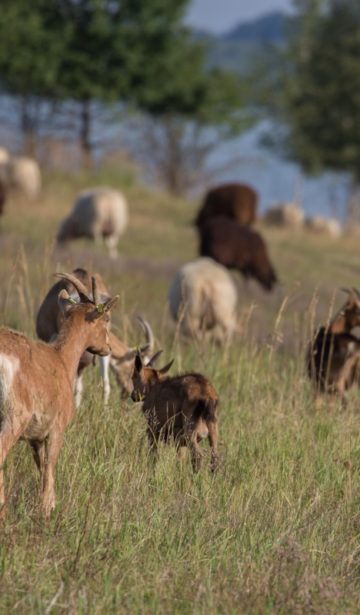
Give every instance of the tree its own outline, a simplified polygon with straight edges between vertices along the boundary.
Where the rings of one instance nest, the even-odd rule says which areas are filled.
[[[65,113],[70,108],[71,120],[76,119],[74,130],[78,136],[84,166],[91,166],[93,150],[93,138],[92,129],[97,109],[107,103],[120,103],[123,108],[135,108],[164,123],[172,144],[177,148],[184,140],[173,138],[179,134],[178,127],[182,124],[182,134],[191,121],[199,128],[215,124],[225,131],[234,130],[244,122],[239,110],[238,78],[206,69],[206,50],[194,40],[192,34],[182,23],[185,9],[190,0],[31,0],[4,0],[0,20],[0,76],[7,91],[26,100],[23,125],[24,131],[31,102],[35,101],[33,116],[35,118],[39,100],[44,99],[51,102],[53,108]],[[179,180],[173,182],[174,189],[179,190]]]
[[[209,71],[206,67],[207,48],[203,45],[194,41],[184,28],[177,33],[176,45],[171,46],[154,67],[150,65],[149,70],[161,74],[162,87],[156,88],[138,87],[136,95],[137,106],[146,114],[141,120],[142,134],[141,138],[143,159],[169,191],[175,194],[181,194],[194,188],[200,183],[207,183],[208,179],[204,170],[206,159],[220,142],[237,134],[251,125],[252,115],[244,109],[247,101],[247,86],[234,74],[214,69]],[[156,81],[155,74],[153,80],[148,74],[150,83]]]
[[[159,91],[164,87],[160,68],[163,57],[171,53],[177,42],[181,19],[188,0],[57,0],[52,0],[57,14],[58,36],[65,29],[69,34],[60,68],[56,91],[57,98],[77,100],[80,107],[80,142],[85,165],[89,165],[92,157],[92,145],[91,138],[93,101],[110,102],[120,101],[127,105],[137,105],[141,91],[141,97],[150,100],[154,92]]]
[[[354,189],[358,189],[360,179],[360,5],[349,0],[308,0],[307,7],[311,12],[302,10],[298,16],[296,32],[287,57],[286,71],[282,81],[282,116],[288,128],[285,140],[286,151],[303,166],[306,171],[316,173],[326,169],[349,172],[352,178]]]
[[[156,108],[152,106],[152,114],[142,115],[138,124],[138,141],[141,145],[140,157],[156,178],[173,194],[180,195],[191,191],[199,186],[214,181],[214,175],[219,169],[206,169],[206,163],[210,155],[223,143],[248,127],[252,121],[252,115],[244,109],[246,99],[246,89],[235,75],[216,71],[209,73],[201,73],[202,86],[197,89],[198,95],[191,100],[190,94],[192,90],[188,87],[186,100],[182,101],[180,87],[178,96],[169,93],[163,106],[158,100]]]
[[[0,77],[1,89],[14,96],[20,108],[20,121],[24,139],[24,150],[29,153],[33,153],[34,147],[34,139],[41,101],[52,93],[56,82],[61,56],[63,52],[65,37],[53,37],[52,30],[54,25],[53,18],[47,0],[2,0],[0,15]]]

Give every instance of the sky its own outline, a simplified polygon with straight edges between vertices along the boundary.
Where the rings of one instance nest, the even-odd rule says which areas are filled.
[[[232,28],[242,21],[245,21],[274,10],[291,10],[292,0],[192,0],[188,13],[186,21],[188,24],[197,28],[211,31],[215,33],[222,33]]]

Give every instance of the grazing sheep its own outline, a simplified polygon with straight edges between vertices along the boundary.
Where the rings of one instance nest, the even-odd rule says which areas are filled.
[[[0,147],[0,165],[6,164],[9,162],[10,158],[10,154],[7,149],[1,146]]]
[[[328,219],[321,216],[313,216],[305,219],[304,225],[306,229],[314,233],[327,235],[331,237],[336,238],[340,237],[342,233],[341,225],[340,225],[339,221],[334,218],[330,218]]]
[[[321,326],[316,333],[307,350],[306,360],[308,376],[313,382],[317,394],[321,393],[338,394],[343,402],[345,402],[345,393],[355,381],[359,382],[360,374],[360,339],[351,333],[352,329],[360,325],[360,293],[355,289],[344,291],[349,293],[348,300],[327,327]]]
[[[266,245],[260,234],[246,226],[239,225],[236,221],[221,217],[210,220],[199,229],[200,235],[200,255],[210,257],[225,267],[237,269],[246,277],[253,277],[269,292],[277,281],[277,276],[268,256]]]
[[[171,285],[168,296],[171,314],[175,321],[179,321],[182,331],[199,339],[213,338],[218,342],[223,342],[229,339],[235,328],[236,322],[236,316],[237,294],[236,287],[230,275],[226,269],[209,258],[199,258],[182,266],[176,275]]]
[[[253,223],[256,219],[256,212],[258,197],[257,192],[251,187],[245,184],[237,183],[230,183],[217,186],[209,190],[206,194],[202,205],[195,220],[195,224],[199,227],[209,219],[214,217],[223,216],[237,220],[240,224],[249,225]]]
[[[128,222],[128,208],[127,203],[123,195],[119,192],[113,189],[100,187],[88,190],[79,194],[73,208],[67,217],[62,221],[57,237],[58,244],[62,244],[68,240],[85,237],[99,242],[103,237],[109,251],[110,257],[117,257],[117,246],[120,235],[124,232]]]
[[[41,173],[38,163],[33,159],[28,157],[20,156],[18,157],[11,157],[7,164],[8,168],[8,181],[9,189],[19,194],[29,200],[35,200],[39,197],[41,190]]]
[[[274,205],[267,210],[264,216],[264,220],[267,224],[279,227],[298,229],[303,227],[305,216],[304,210],[300,206],[295,203],[287,203],[281,204]]]
[[[191,452],[193,471],[199,471],[203,454],[198,442],[207,437],[211,448],[211,470],[216,471],[218,464],[217,444],[218,440],[217,409],[218,405],[218,396],[211,382],[202,375],[195,373],[188,373],[171,377],[165,375],[174,361],[159,370],[152,369],[151,363],[144,367],[141,358],[138,354],[135,360],[133,376],[133,391],[131,396],[134,402],[142,401],[142,411],[146,418],[148,424],[147,433],[151,450],[156,453],[156,448],[159,441],[169,442],[173,438],[177,447],[189,447]]]

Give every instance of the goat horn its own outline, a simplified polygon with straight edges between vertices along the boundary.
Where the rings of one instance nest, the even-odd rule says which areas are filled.
[[[66,273],[55,273],[56,277],[66,280],[72,283],[79,295],[81,301],[89,302],[93,303],[93,302],[86,287],[75,275]]]
[[[171,361],[160,369],[158,371],[162,374],[164,374],[168,372],[174,362],[174,359],[171,360]]]
[[[93,301],[96,306],[99,305],[100,301],[100,300],[97,289],[97,285],[95,276],[93,276],[91,277],[92,285],[92,291]]]
[[[153,353],[154,345],[154,336],[151,328],[149,323],[144,319],[140,316],[137,316],[137,319],[145,335],[146,345],[147,345],[146,350],[148,351],[148,355],[151,355]]]
[[[152,367],[160,355],[160,354],[164,351],[160,350],[152,357],[150,358],[146,365],[146,366],[151,367]]]
[[[358,289],[354,287],[352,289],[354,293],[355,293],[358,298],[360,298],[360,293]]]

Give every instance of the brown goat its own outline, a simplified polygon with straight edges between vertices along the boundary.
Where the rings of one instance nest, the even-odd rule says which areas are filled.
[[[0,328],[0,516],[5,514],[4,462],[10,450],[19,439],[26,439],[31,446],[34,458],[40,472],[43,512],[47,518],[55,506],[54,473],[56,461],[62,444],[64,431],[74,414],[73,388],[81,355],[85,350],[102,356],[110,353],[109,336],[110,312],[118,297],[100,303],[94,278],[92,284],[93,290],[91,296],[84,285],[72,274],[58,274],[63,278],[71,282],[79,294],[80,303],[75,304],[65,289],[60,291],[58,299],[63,315],[63,322],[57,338],[49,344],[39,341],[34,341],[22,334],[7,328]]]
[[[360,379],[360,339],[351,333],[352,329],[360,325],[360,293],[355,289],[344,291],[350,294],[346,302],[327,327],[320,327],[308,348],[306,359],[308,375],[315,385],[316,393],[338,394],[344,404],[346,400],[345,393],[354,383]]]
[[[236,220],[240,225],[248,225],[253,224],[256,219],[256,212],[258,197],[257,192],[251,187],[245,184],[237,183],[230,183],[217,186],[209,190],[206,194],[202,205],[195,220],[195,224],[199,227],[211,218],[222,216]]]
[[[131,379],[136,352],[136,349],[131,349],[114,334],[110,332],[111,355],[100,359],[100,366],[103,383],[103,390],[104,404],[108,402],[110,394],[109,365],[114,374],[122,396],[129,395],[132,389]],[[74,300],[78,302],[78,295],[71,281],[63,278],[52,286],[45,297],[39,308],[36,319],[36,333],[41,340],[48,342],[58,335],[63,318],[57,299],[60,290],[64,289],[72,296]],[[99,294],[102,302],[111,296],[101,276],[96,273],[91,275],[86,269],[78,268],[71,273],[91,292],[91,278],[95,278]],[[94,363],[95,356],[85,351],[80,358],[76,383],[76,407],[80,405],[82,394],[82,378],[84,369]],[[137,318],[145,333],[146,339],[146,345],[140,348],[144,360],[148,360],[153,352],[154,338],[149,324],[142,319]]]
[[[199,470],[203,453],[199,445],[201,439],[208,438],[211,449],[211,470],[215,471],[218,465],[218,455],[217,451],[218,437],[217,411],[218,401],[218,396],[210,381],[200,374],[188,373],[171,377],[165,375],[170,368],[173,361],[157,371],[148,365],[144,367],[140,355],[136,356],[134,367],[132,400],[137,401],[142,401],[142,410],[148,422],[147,432],[151,450],[155,451],[159,440],[169,442],[172,438],[178,447],[189,446],[191,453],[192,463],[194,471]]]
[[[199,228],[200,242],[199,255],[213,258],[217,262],[230,269],[238,269],[246,278],[251,277],[256,279],[269,292],[277,281],[277,276],[269,258],[264,240],[259,233],[246,226],[242,226],[235,221],[224,217],[217,217],[209,220]]]

